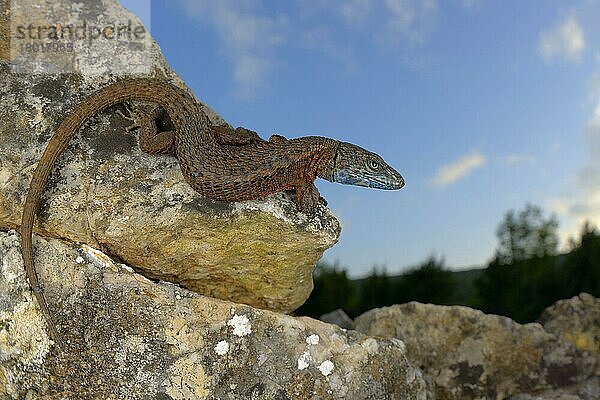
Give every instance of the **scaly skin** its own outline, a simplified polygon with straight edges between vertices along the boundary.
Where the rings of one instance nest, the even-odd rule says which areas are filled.
[[[75,107],[59,126],[47,145],[32,177],[23,210],[21,227],[23,259],[29,283],[45,317],[54,340],[61,342],[35,271],[32,247],[32,232],[34,220],[46,183],[54,165],[72,138],[89,118],[110,106],[128,101],[144,101],[154,103],[165,110],[174,127],[173,131],[157,132],[156,123],[157,113],[147,113],[141,118],[140,147],[145,152],[156,154],[172,154],[177,157],[185,180],[200,194],[212,199],[230,202],[259,198],[281,191],[294,190],[296,194],[295,200],[299,209],[308,212],[313,211],[319,200],[319,194],[314,184],[315,177],[319,177],[335,182],[386,189],[400,189],[404,184],[403,178],[377,155],[352,144],[321,137],[304,137],[290,140],[278,135],[273,135],[267,143],[255,133],[241,128],[235,130],[222,126],[210,126],[208,119],[194,98],[185,91],[160,80],[148,79],[121,80],[92,94]]]

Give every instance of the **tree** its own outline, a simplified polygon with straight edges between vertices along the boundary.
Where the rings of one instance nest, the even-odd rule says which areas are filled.
[[[565,258],[565,265],[562,269],[563,275],[562,280],[566,286],[566,290],[562,297],[568,297],[576,295],[584,291],[589,293],[597,297],[600,296],[600,232],[589,223],[585,223],[582,229],[581,235],[578,242],[573,242],[574,248]]]
[[[556,263],[560,260],[557,256],[558,240],[557,232],[558,224],[553,216],[546,218],[539,207],[528,204],[521,212],[509,211],[497,230],[499,245],[495,256],[476,283],[480,308],[485,311],[509,316],[519,322],[529,322],[535,319],[544,308],[560,298],[565,282],[559,277],[560,269]]]
[[[451,272],[445,268],[443,260],[436,260],[435,256],[430,256],[427,260],[420,265],[407,271],[403,274],[395,287],[394,298],[394,303],[403,303],[411,301],[417,301],[425,303],[446,304],[450,304],[455,291],[456,283]]]
[[[346,270],[340,267],[337,263],[331,266],[324,263],[319,263],[315,269],[313,276],[314,280],[314,289],[307,301],[295,312],[299,315],[305,315],[318,318],[325,313],[341,308],[347,312],[351,309],[354,302],[354,284],[348,279]]]
[[[393,304],[392,295],[393,290],[391,280],[387,273],[385,267],[380,269],[376,265],[369,276],[359,282],[359,292],[358,301],[356,307],[351,314],[358,315],[368,310]]]
[[[529,204],[527,204],[525,208],[517,214],[512,210],[507,213],[503,221],[499,226],[497,230],[497,235],[499,242],[499,247],[496,253],[496,258],[500,264],[508,265],[536,257],[552,256],[557,254],[558,242],[558,237],[557,233],[558,225],[557,219],[553,216],[545,218],[542,211],[539,207]]]

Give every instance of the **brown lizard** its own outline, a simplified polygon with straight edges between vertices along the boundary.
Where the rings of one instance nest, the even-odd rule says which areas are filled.
[[[160,80],[143,78],[118,81],[99,90],[86,98],[73,109],[61,123],[47,145],[33,174],[23,209],[21,229],[23,259],[29,283],[45,317],[54,340],[61,343],[35,270],[32,247],[32,231],[36,211],[39,207],[46,182],[55,163],[79,129],[93,115],[113,105],[129,101],[144,101],[156,104],[167,114],[175,129],[158,133],[157,125],[158,111],[144,114],[139,121],[140,129],[139,146],[142,151],[154,154],[170,154],[176,156],[185,179],[199,194],[212,199],[229,202],[260,198],[277,192],[295,190],[295,201],[299,209],[309,212],[315,209],[320,197],[313,180],[318,177],[334,182],[384,189],[399,189],[405,184],[402,176],[375,154],[352,144],[322,137],[303,137],[290,140],[275,134],[267,142],[253,132],[242,128],[234,129],[223,126],[211,126],[199,104],[188,92]]]

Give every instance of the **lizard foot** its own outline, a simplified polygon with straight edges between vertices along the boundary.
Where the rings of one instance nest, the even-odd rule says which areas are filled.
[[[133,117],[136,121],[139,127],[139,146],[142,151],[151,154],[174,154],[175,146],[175,133],[173,125],[165,110],[159,107],[153,106],[144,106],[132,112]]]
[[[124,113],[120,108],[114,112],[131,123],[125,129],[127,133],[129,133],[142,127],[141,122],[147,114],[153,114],[154,110],[157,106],[143,105],[145,106],[139,105],[134,106],[129,102],[125,102],[120,105],[125,111]]]
[[[156,125],[158,132],[169,131],[174,129],[167,112],[161,107],[151,104],[136,105],[134,106],[127,102],[122,104],[122,105],[128,115],[119,110],[115,112],[125,119],[131,122],[129,126],[125,128],[127,132],[142,128],[146,125],[151,124]]]

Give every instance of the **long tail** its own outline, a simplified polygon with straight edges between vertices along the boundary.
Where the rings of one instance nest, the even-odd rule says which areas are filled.
[[[165,107],[170,116],[173,102],[193,100],[187,93],[165,82],[151,79],[135,79],[117,82],[101,89],[85,99],[64,119],[47,145],[41,157],[33,174],[23,209],[21,226],[22,248],[22,254],[27,277],[31,288],[46,319],[50,333],[55,341],[60,344],[61,342],[43,292],[40,286],[33,259],[32,232],[36,212],[39,207],[46,183],[55,163],[86,120],[101,111],[113,105],[132,100],[151,101]]]

